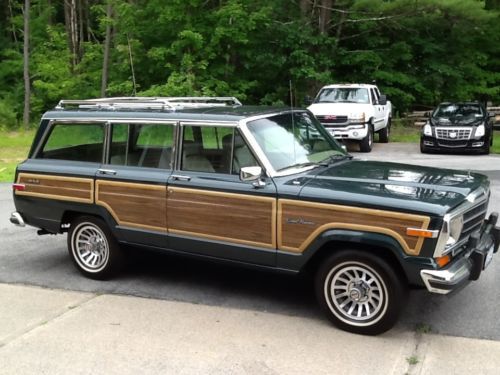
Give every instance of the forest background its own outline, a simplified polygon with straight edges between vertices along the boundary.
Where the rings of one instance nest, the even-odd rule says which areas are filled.
[[[475,0],[356,0],[84,0],[0,0],[0,128],[8,130],[37,123],[41,113],[53,107],[61,99],[113,96],[185,96],[204,95],[235,96],[246,104],[289,104],[292,96],[294,106],[302,106],[305,96],[314,96],[322,85],[337,82],[376,82],[393,103],[397,115],[413,109],[429,108],[442,100],[477,100],[500,103],[500,0],[479,1]]]

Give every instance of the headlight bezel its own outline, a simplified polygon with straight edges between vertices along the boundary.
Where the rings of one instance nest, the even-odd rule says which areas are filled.
[[[485,136],[486,128],[484,124],[479,124],[475,129],[474,137],[476,138],[480,138]]]
[[[426,136],[432,136],[432,128],[430,124],[428,123],[426,123],[423,128],[423,134]]]

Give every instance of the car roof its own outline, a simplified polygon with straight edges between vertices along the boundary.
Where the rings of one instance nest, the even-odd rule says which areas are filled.
[[[176,121],[199,121],[222,122],[236,122],[250,117],[270,115],[290,111],[291,107],[253,106],[227,106],[223,107],[216,107],[172,109],[143,109],[135,108],[115,110],[108,109],[86,108],[57,109],[46,112],[42,118],[48,120],[71,119],[100,119],[104,120],[123,119],[169,120]]]

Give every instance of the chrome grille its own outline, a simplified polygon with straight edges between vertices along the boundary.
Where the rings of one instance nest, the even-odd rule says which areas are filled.
[[[320,115],[315,117],[323,124],[342,124],[347,123],[349,117],[345,116],[326,115],[322,116]]]
[[[437,127],[436,130],[436,138],[438,139],[453,140],[469,140],[471,136],[472,130],[472,128],[466,128],[462,127],[458,128],[441,128]]]
[[[465,240],[475,231],[480,229],[483,222],[486,216],[488,205],[488,200],[487,200],[474,207],[468,211],[464,213],[464,223],[461,235],[459,241]]]

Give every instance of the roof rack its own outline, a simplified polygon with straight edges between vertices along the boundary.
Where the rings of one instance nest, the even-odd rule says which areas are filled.
[[[233,97],[115,97],[111,98],[103,98],[80,100],[60,100],[55,109],[62,110],[71,108],[86,109],[101,109],[105,110],[134,109],[165,110],[169,110],[174,111],[178,109],[189,108],[202,108],[232,106],[241,106],[242,104],[237,98]]]

